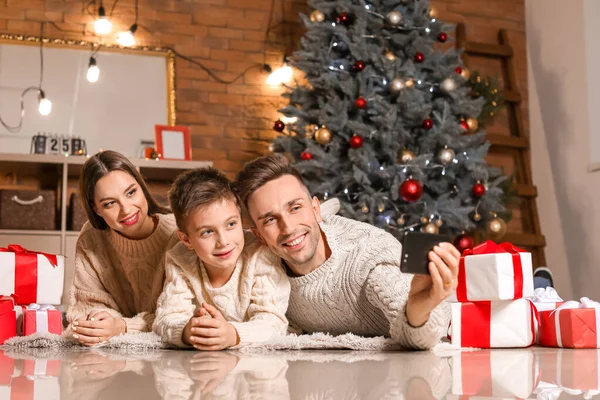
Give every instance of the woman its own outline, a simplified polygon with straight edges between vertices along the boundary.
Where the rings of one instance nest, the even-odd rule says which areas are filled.
[[[73,337],[83,345],[91,346],[127,332],[145,332],[151,330],[157,299],[162,290],[164,279],[164,266],[165,252],[178,242],[175,220],[169,209],[158,204],[149,191],[141,175],[126,157],[114,151],[104,151],[93,156],[84,164],[79,183],[80,194],[88,220],[80,232],[76,248],[74,280],[69,297],[71,305],[67,313],[67,318],[71,325]]]

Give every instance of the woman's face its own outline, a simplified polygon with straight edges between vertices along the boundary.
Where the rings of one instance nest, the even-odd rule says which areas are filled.
[[[152,231],[153,224],[152,219],[148,217],[148,203],[140,186],[134,177],[128,173],[123,171],[112,171],[103,177],[96,183],[94,193],[94,210],[107,224],[112,229],[131,239],[142,239],[148,236]]]

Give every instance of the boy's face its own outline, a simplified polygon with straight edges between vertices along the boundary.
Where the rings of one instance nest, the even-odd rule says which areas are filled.
[[[225,199],[200,208],[188,216],[186,222],[186,229],[187,233],[179,232],[180,239],[189,249],[194,251],[208,268],[223,269],[233,269],[244,247],[244,236],[241,219],[240,212],[236,204],[229,200]]]

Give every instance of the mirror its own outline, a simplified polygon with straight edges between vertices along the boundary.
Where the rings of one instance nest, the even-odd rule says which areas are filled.
[[[49,150],[53,139],[59,141],[59,153],[76,139],[82,139],[88,154],[93,154],[103,148],[118,151],[129,157],[143,157],[143,148],[155,140],[155,125],[175,125],[175,83],[174,55],[166,49],[143,47],[127,49],[116,46],[99,46],[90,42],[43,38],[42,43],[43,66],[42,87],[46,99],[51,101],[50,115],[42,116],[37,89],[24,95],[24,116],[22,125],[18,133],[12,133],[0,124],[0,153],[29,153],[32,148],[32,138],[40,133],[46,133]],[[0,34],[0,115],[6,124],[13,126],[18,125],[21,112],[21,95],[24,89],[30,87],[39,87],[40,77],[40,38]],[[95,62],[95,69],[88,74],[88,68]],[[94,62],[89,62],[93,54]]]

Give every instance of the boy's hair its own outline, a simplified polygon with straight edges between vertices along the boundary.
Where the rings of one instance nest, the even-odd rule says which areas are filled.
[[[217,169],[212,167],[206,167],[189,170],[179,175],[174,182],[169,191],[169,201],[171,209],[175,217],[178,228],[183,232],[187,233],[185,229],[187,217],[201,207],[206,206],[224,200],[233,201],[241,212],[240,202],[238,197],[231,187],[231,183],[225,175]]]
[[[235,188],[240,199],[246,208],[248,204],[248,198],[257,190],[269,182],[277,179],[283,176],[288,175],[295,177],[310,197],[310,193],[302,178],[301,174],[291,165],[286,157],[281,154],[276,153],[258,158],[246,164],[243,170],[238,173]]]

